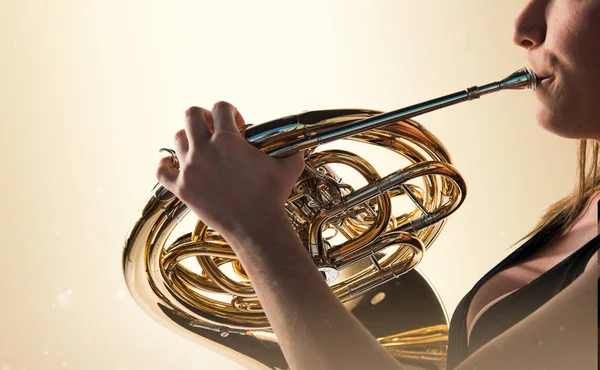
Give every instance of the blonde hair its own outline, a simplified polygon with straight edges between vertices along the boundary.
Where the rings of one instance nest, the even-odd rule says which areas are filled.
[[[598,167],[600,166],[599,149],[599,145],[598,141],[590,139],[578,141],[578,169],[577,167],[578,181],[570,194],[548,207],[536,226],[530,232],[515,243],[511,247],[523,240],[532,236],[548,226],[551,230],[546,237],[551,238],[564,232],[569,229],[581,214],[588,203],[591,197],[596,191],[600,190],[600,181]],[[588,151],[590,147],[592,150],[591,156],[588,156]]]

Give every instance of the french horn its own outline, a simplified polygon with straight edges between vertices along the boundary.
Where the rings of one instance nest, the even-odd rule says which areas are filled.
[[[246,125],[241,130],[249,143],[271,156],[280,157],[303,151],[305,167],[285,204],[289,220],[332,291],[397,360],[410,367],[445,369],[448,338],[448,317],[441,300],[425,276],[415,268],[442,229],[448,217],[460,207],[466,197],[466,184],[452,162],[448,152],[436,137],[412,118],[416,116],[503,90],[535,89],[538,79],[530,69],[524,67],[500,81],[468,89],[404,108],[384,113],[372,110],[352,109],[309,111],[256,125]],[[122,256],[122,267],[128,289],[141,308],[160,323],[217,352],[225,353],[239,362],[259,368],[285,369],[287,364],[243,266],[222,236],[198,219],[192,230],[168,243],[171,233],[189,211],[187,206],[158,182],[126,238]],[[362,157],[350,151],[333,149],[317,151],[318,147],[339,140],[349,140],[383,148],[404,157],[409,165],[383,177]],[[332,168],[343,164],[359,174],[368,184],[356,189],[344,181]],[[408,210],[396,216],[392,211],[392,202],[398,204],[397,200],[409,200]]]

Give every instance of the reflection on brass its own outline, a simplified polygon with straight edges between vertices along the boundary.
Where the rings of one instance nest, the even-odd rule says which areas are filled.
[[[399,359],[412,360],[418,363],[427,363],[435,368],[444,369],[446,364],[448,335],[448,325],[438,325],[409,331],[380,338],[377,338],[378,342],[383,346],[395,357]]]
[[[257,125],[247,125],[241,129],[248,142],[269,155],[279,158],[302,150],[306,164],[285,205],[290,222],[332,291],[399,361],[426,368],[445,369],[447,343],[447,316],[439,298],[431,286],[415,268],[440,232],[449,216],[458,209],[465,199],[466,187],[464,180],[451,163],[450,155],[436,137],[411,118],[415,116],[505,89],[536,88],[536,76],[527,69],[521,69],[501,81],[469,89],[405,108],[385,113],[370,110],[350,109],[310,111]],[[175,227],[189,212],[187,206],[161,185],[157,184],[126,239],[123,252],[123,270],[129,290],[139,305],[157,321],[213,349],[226,349],[235,357],[247,356],[271,368],[287,367],[272,330],[243,267],[225,240],[199,219],[193,231],[166,245],[167,240]],[[317,150],[318,146],[337,140],[351,140],[384,148],[403,157],[409,165],[383,177],[360,155],[342,150]],[[364,178],[368,184],[357,189],[344,182],[331,168],[332,164],[349,166]],[[414,205],[396,217],[391,211],[394,198],[409,200]],[[199,267],[194,272],[183,265],[181,261],[194,259]],[[333,238],[343,238],[343,242],[333,244]],[[410,180],[420,180],[420,186]]]

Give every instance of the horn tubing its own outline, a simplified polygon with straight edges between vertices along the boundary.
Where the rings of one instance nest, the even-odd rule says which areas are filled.
[[[305,138],[298,140],[282,147],[266,152],[270,155],[276,157],[284,157],[295,153],[299,151],[308,149],[367,131],[381,127],[396,121],[407,119],[467,101],[477,99],[481,96],[504,90],[536,89],[538,78],[529,68],[525,67],[513,73],[501,81],[493,82],[480,87],[476,86],[467,89],[407,107],[373,116],[347,124],[342,124],[327,128],[324,132],[304,131],[305,125],[300,125],[295,130],[303,130]]]

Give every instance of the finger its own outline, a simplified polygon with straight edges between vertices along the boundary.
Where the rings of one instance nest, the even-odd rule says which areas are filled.
[[[246,123],[244,119],[235,106],[234,105],[234,109],[235,113],[234,114],[236,126],[239,129],[237,130],[241,130],[242,127],[246,125]],[[212,121],[212,114],[211,117],[209,128],[210,131],[213,132]]]
[[[208,129],[211,134],[213,133],[213,123],[212,112],[205,109],[204,108],[203,112],[206,125]]]
[[[185,129],[188,143],[188,147],[192,149],[202,147],[206,141],[210,138],[211,134],[207,126],[205,109],[196,106],[192,106],[186,110],[185,119]],[[210,112],[206,111],[210,114]]]
[[[289,156],[281,158],[277,158],[276,163],[279,163],[282,173],[286,173],[286,178],[292,178],[295,183],[302,173],[305,167],[304,152],[299,152]]]
[[[247,125],[246,124],[245,120],[241,114],[234,105],[233,107],[236,126],[239,131],[243,126]],[[207,122],[209,129],[212,134],[213,130],[212,119],[212,114],[211,117],[209,125],[207,120]]]
[[[240,129],[245,125],[246,125],[245,121],[241,114],[237,109],[238,108],[234,107],[234,115],[237,128]]]
[[[175,135],[174,140],[174,147],[178,158],[184,158],[189,149],[189,143],[188,143],[186,131],[183,129],[178,131]]]
[[[239,133],[238,125],[238,121],[236,121],[236,110],[234,106],[227,102],[221,101],[214,104],[212,111],[213,125],[213,132],[216,134],[222,132],[232,132]]]
[[[175,185],[179,172],[173,165],[171,156],[162,158],[159,162],[158,168],[156,172],[156,177],[161,184],[171,192],[175,187]]]

